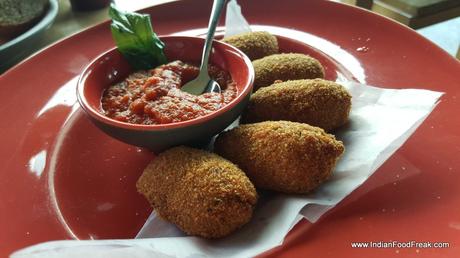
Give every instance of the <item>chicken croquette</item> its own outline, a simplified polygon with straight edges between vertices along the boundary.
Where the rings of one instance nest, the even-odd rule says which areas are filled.
[[[242,117],[242,123],[252,123],[271,120],[273,121],[284,120],[296,122],[306,123],[310,125],[320,127],[326,131],[331,131],[345,124],[348,120],[351,107],[351,97],[346,88],[339,84],[334,82],[321,79],[315,79],[311,80],[296,80],[278,83],[260,89],[251,96],[249,104]]]
[[[270,55],[275,54],[279,52],[277,38],[269,33],[264,31],[257,32],[252,32],[235,35],[224,39],[222,41],[231,45],[239,49],[243,52],[252,60],[258,59]]]
[[[254,91],[262,87],[265,87],[273,84],[277,80],[285,81],[290,80],[324,78],[325,74],[324,69],[318,60],[307,55],[296,53],[290,53],[288,54],[278,54],[272,55],[253,61],[254,70],[255,72]]]
[[[259,123],[242,125],[218,136],[215,143],[215,149],[216,153],[238,165],[247,175],[257,188],[273,190],[286,193],[308,193],[316,188],[331,176],[337,161],[344,151],[344,144],[340,141],[336,140],[334,136],[326,133],[320,128],[300,123],[285,121],[268,121]]]
[[[159,216],[175,224],[186,233],[207,238],[219,238],[229,234],[248,222],[252,216],[253,210],[257,200],[256,190],[245,174],[237,166],[213,153],[187,147],[175,147],[160,154],[147,166],[136,185],[139,192],[145,196]]]

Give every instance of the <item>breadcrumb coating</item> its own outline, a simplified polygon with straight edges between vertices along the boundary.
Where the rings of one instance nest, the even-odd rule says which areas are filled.
[[[160,154],[147,166],[136,185],[139,193],[143,194],[161,217],[175,224],[187,234],[201,236],[207,238],[219,238],[229,234],[248,222],[252,216],[253,210],[257,200],[256,190],[245,174],[234,164],[215,154],[200,150],[182,146],[170,149]]]
[[[276,54],[279,51],[277,38],[273,35],[265,31],[259,31],[257,32],[252,32],[235,35],[224,39],[222,41],[231,45],[239,49],[246,54],[249,58],[251,60],[259,59],[268,55]]]
[[[249,104],[242,117],[242,123],[250,123],[273,120],[272,121],[284,120],[305,123],[320,127],[326,131],[331,131],[345,124],[348,120],[351,107],[351,96],[346,89],[340,84],[322,79],[314,79],[312,80],[296,80],[277,83],[260,89],[251,96]]]
[[[277,80],[285,81],[290,80],[324,78],[324,69],[319,61],[314,58],[307,55],[296,53],[290,53],[286,54],[275,54],[253,61],[253,64],[255,72],[254,91],[262,87],[265,87],[273,84]]]
[[[287,193],[308,193],[316,188],[331,176],[337,161],[344,151],[344,144],[340,141],[336,140],[334,136],[326,133],[320,128],[300,123],[284,121],[268,121],[259,123],[242,125],[219,135],[215,143],[215,152],[238,165],[248,176],[257,188],[267,189]]]

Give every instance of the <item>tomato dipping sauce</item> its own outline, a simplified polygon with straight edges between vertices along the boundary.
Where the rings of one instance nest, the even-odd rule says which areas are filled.
[[[199,70],[197,66],[187,64],[181,61],[174,61],[169,63],[147,71],[140,71],[133,73],[121,82],[113,85],[106,89],[101,100],[102,110],[101,112],[105,115],[116,120],[136,124],[152,125],[155,124],[165,124],[190,120],[213,112],[221,108],[237,97],[237,91],[236,86],[228,72],[222,70],[215,66],[209,66],[209,73],[212,78],[218,82],[222,90],[222,93],[206,93],[198,96],[179,90],[184,84],[198,76]]]

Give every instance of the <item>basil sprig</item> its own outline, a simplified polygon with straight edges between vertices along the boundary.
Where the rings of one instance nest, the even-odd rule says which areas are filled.
[[[112,19],[111,28],[112,36],[119,50],[132,66],[136,69],[149,69],[168,62],[167,61],[164,51],[165,45],[153,31],[149,15],[132,12],[127,12],[119,10],[114,4],[111,4],[109,11],[109,15]]]

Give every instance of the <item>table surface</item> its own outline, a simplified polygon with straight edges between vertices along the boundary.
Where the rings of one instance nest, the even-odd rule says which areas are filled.
[[[72,12],[69,0],[59,0],[59,13],[54,23],[43,35],[35,47],[35,51],[38,51],[61,39],[109,19],[108,14],[108,9],[106,8],[94,11],[82,12]],[[417,30],[421,34],[432,41],[450,54],[456,56],[460,43],[460,16],[453,19]],[[115,0],[116,4],[121,8],[127,10],[138,10],[153,5],[157,5],[175,0],[138,0],[134,1],[126,0]]]
[[[79,12],[73,12],[69,0],[59,0],[59,12],[54,23],[44,34],[37,45],[36,49],[39,50],[61,39],[107,20],[109,19],[108,14],[108,8],[109,7],[93,11]],[[133,1],[125,0],[116,0],[115,3],[122,9],[132,11],[142,9],[152,5],[156,5],[173,1],[175,0],[137,0]]]

